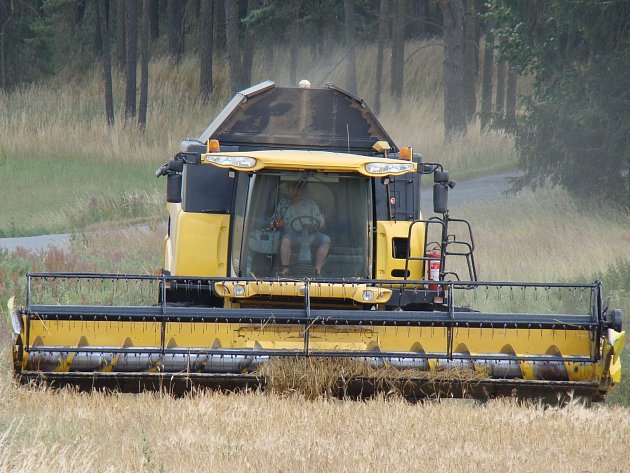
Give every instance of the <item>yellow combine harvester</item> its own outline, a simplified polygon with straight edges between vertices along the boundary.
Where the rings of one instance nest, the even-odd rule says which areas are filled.
[[[167,178],[168,228],[164,243],[164,267],[161,275],[59,274],[29,274],[26,306],[12,311],[15,373],[22,381],[41,380],[55,385],[108,386],[124,390],[201,385],[226,387],[265,384],[256,369],[271,360],[308,357],[358,360],[362,364],[405,372],[406,396],[555,396],[568,393],[600,400],[620,378],[619,354],[624,344],[620,311],[605,309],[600,284],[477,282],[472,234],[468,221],[450,217],[446,197],[454,184],[440,164],[425,162],[409,148],[399,149],[363,101],[332,86],[283,88],[267,81],[237,94],[197,140],[185,140],[179,152],[156,172]],[[433,175],[433,217],[424,218],[420,211],[420,182],[423,175]],[[368,373],[343,388],[369,393],[378,387]]]

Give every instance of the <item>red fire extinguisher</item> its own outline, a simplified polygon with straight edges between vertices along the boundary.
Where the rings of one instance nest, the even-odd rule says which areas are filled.
[[[441,257],[441,251],[440,247],[436,245],[425,256],[432,259],[429,260],[429,280],[434,281],[440,281]],[[436,290],[440,287],[436,284],[429,284],[429,290]]]

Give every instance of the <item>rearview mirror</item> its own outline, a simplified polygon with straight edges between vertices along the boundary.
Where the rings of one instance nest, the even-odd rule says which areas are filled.
[[[439,170],[435,170],[434,175],[434,182],[437,183],[448,183],[449,181],[449,175],[448,171],[444,170],[440,171]]]
[[[167,197],[167,202],[172,203],[181,203],[182,178],[182,174],[169,174],[167,177],[167,191],[166,189]]]
[[[448,193],[449,187],[447,183],[435,183],[433,187],[433,201],[434,213],[438,213],[442,214],[447,213],[448,209]]]

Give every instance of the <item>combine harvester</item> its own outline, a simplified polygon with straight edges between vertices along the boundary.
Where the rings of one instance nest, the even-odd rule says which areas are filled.
[[[500,395],[557,399],[568,395],[599,401],[621,377],[620,355],[626,333],[621,331],[621,311],[605,309],[600,282],[585,284],[486,282],[477,281],[471,227],[466,220],[449,216],[447,196],[454,183],[440,164],[425,162],[409,148],[398,148],[362,100],[335,87],[313,88],[304,80],[299,87],[279,87],[268,81],[238,93],[199,138],[182,141],[181,151],[156,171],[167,180],[168,229],[164,242],[164,268],[160,275],[29,273],[25,306],[10,311],[15,337],[13,356],[15,375],[23,382],[44,382],[56,386],[108,387],[128,391],[165,388],[177,391],[199,385],[225,388],[266,385],[259,366],[289,359],[337,359],[340,365],[356,362],[374,369],[348,379],[340,374],[339,393],[368,395],[378,389],[377,375],[387,369],[403,374],[402,392],[408,397],[443,396],[488,398]],[[433,175],[433,216],[425,219],[420,210],[421,176]]]

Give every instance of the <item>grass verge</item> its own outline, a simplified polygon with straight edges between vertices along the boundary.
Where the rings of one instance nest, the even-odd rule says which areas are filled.
[[[0,194],[3,204],[0,211],[0,238],[76,231],[94,223],[113,221],[120,222],[136,219],[149,219],[162,211],[164,181],[154,178],[154,167],[147,164],[107,162],[74,158],[49,157],[28,159],[24,158],[8,159],[0,164],[0,171],[3,177],[3,184]]]

